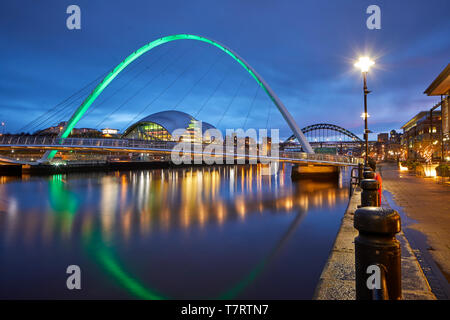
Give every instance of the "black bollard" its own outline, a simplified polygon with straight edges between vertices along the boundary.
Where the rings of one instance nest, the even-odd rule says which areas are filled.
[[[358,180],[359,184],[363,178],[363,171],[364,171],[363,169],[364,167],[362,163],[361,162],[358,166],[358,178],[359,182]]]
[[[363,174],[363,178],[366,179],[375,179],[375,172],[373,171],[364,171]]]
[[[361,182],[362,193],[361,194],[361,205],[362,207],[366,207],[371,206],[376,207],[380,206],[380,201],[378,192],[379,184],[377,180],[373,179],[363,179]]]
[[[359,231],[359,235],[355,239],[355,260],[356,282],[356,300],[371,300],[375,297],[384,297],[390,300],[397,300],[401,299],[401,251],[399,241],[395,239],[395,234],[401,231],[400,216],[395,210],[389,208],[375,207],[367,207],[356,209],[354,217],[354,227]],[[380,287],[373,288],[374,283],[380,285]],[[375,278],[379,275],[380,279],[374,280]],[[383,290],[383,284],[385,284],[385,290]],[[377,267],[379,272],[376,271]]]

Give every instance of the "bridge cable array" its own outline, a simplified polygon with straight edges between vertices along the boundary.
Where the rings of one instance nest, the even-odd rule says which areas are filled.
[[[56,114],[62,110],[58,108],[71,103],[73,103],[69,101],[74,98],[78,100],[82,97],[83,92],[91,86],[96,83],[100,80],[105,76],[106,76],[109,71],[107,71],[74,93],[41,115],[27,123],[18,130],[20,132],[26,129],[29,131],[32,131],[32,129],[37,128],[42,124],[47,122],[51,118],[55,116],[50,114],[56,111]],[[46,118],[44,117],[49,116]]]
[[[271,112],[272,104],[273,103],[269,103],[268,108],[267,114],[266,125],[266,129],[269,130],[269,121]]]
[[[226,114],[233,103],[241,88],[243,83],[246,78],[244,77],[243,77],[238,86],[232,98],[229,103],[225,109],[225,110],[218,122],[217,122],[215,127],[218,128],[218,127],[223,119],[225,115]]]
[[[217,84],[214,89],[208,97],[199,108],[194,115],[194,119],[195,117],[196,119],[203,109],[211,99],[216,93],[223,83],[228,77],[230,75],[231,71],[229,68],[222,78]]]
[[[111,70],[108,70],[71,95],[67,98],[50,109],[18,130],[21,131],[27,129],[28,133],[38,129],[43,126],[48,126],[56,122],[58,123],[62,121],[67,120],[67,114],[71,115],[82,99],[93,89],[93,85],[95,85],[108,74]],[[135,68],[144,61],[140,61],[133,67]],[[130,72],[134,69],[132,68],[126,72]]]
[[[181,78],[189,69],[193,67],[193,61],[185,68],[184,68],[182,72],[178,74],[178,75],[173,81],[169,83],[169,85],[164,88],[155,98],[151,100],[151,102],[146,105],[145,106],[123,129],[122,127],[122,131],[129,127],[132,124],[145,112],[149,109],[148,108],[152,106],[155,101],[156,101],[175,84],[177,80]],[[177,58],[180,59],[185,56],[188,52],[188,50],[182,52],[182,54]]]
[[[135,90],[130,96],[126,97],[121,92],[129,92],[124,90],[133,83],[140,82],[137,79],[149,71],[153,71],[154,66],[160,62],[166,57],[170,48],[156,56],[150,63],[144,63],[146,60],[140,60],[135,62],[123,71],[120,75],[131,74],[129,78],[125,78],[124,82],[116,89],[106,96],[103,94],[86,112],[84,117],[95,113],[108,102],[109,113],[103,112],[97,114],[105,114],[102,118],[97,121],[95,128],[98,129],[115,114],[121,110],[156,80],[167,74],[173,65],[184,58],[192,48],[192,45],[188,50],[184,50],[161,69],[148,81]],[[30,132],[34,129],[39,129],[46,125],[55,125],[55,119],[59,123],[69,120],[82,101],[86,99],[92,91],[99,83],[112,70],[109,70],[98,77],[68,97],[22,127],[21,130],[26,129]],[[158,101],[168,90],[174,86],[177,81],[196,65],[195,58],[190,63],[178,73],[176,77],[158,93],[152,92],[153,97],[149,103],[145,104],[133,118],[127,124],[121,131],[125,130]],[[176,100],[173,109],[178,109],[182,104],[208,75],[212,72],[221,61],[222,55],[217,55],[208,66],[180,97]],[[215,86],[211,86],[212,91],[199,106],[194,115],[195,119],[199,116],[216,94],[230,76],[232,68],[226,67],[225,72],[220,72],[219,79]],[[238,85],[230,99],[223,108],[223,112],[216,123],[217,129],[222,123],[239,96],[239,100],[242,98],[240,94],[246,79],[244,76],[240,81]],[[245,129],[249,121],[251,115],[259,98],[260,85],[257,85],[255,91],[249,94],[248,100],[250,104],[243,120],[243,128]],[[109,103],[117,101],[123,97],[127,98],[113,108],[109,109]],[[268,113],[266,123],[266,127],[268,127],[272,105],[269,100]],[[142,64],[144,64],[143,68],[138,67]],[[39,134],[44,134],[44,132],[39,132]],[[202,62],[206,59],[200,59]]]
[[[145,88],[153,82],[164,70],[163,70],[149,81],[144,84],[141,88],[136,91],[122,103],[99,122],[97,123],[96,128],[100,128],[101,125],[114,114],[117,112],[136,96]],[[167,51],[162,54],[154,61],[143,70],[134,77],[128,81],[125,85],[118,89],[118,90],[122,90],[123,88],[127,86],[139,76],[143,73],[148,70],[156,64],[164,56]],[[98,107],[108,100],[106,99],[96,106]],[[89,109],[92,110],[93,108]],[[87,112],[86,115],[88,114]]]
[[[222,56],[220,55],[217,56],[217,57],[207,70],[206,72],[202,74],[202,75],[191,87],[188,91],[176,104],[174,108],[175,111],[179,106],[187,97],[200,82],[211,72],[213,68],[219,61]]]
[[[252,110],[256,99],[260,90],[260,86],[258,85],[257,84],[256,89],[255,94],[254,94],[252,102],[248,112],[247,113],[242,129],[245,130],[247,122],[247,121]]]

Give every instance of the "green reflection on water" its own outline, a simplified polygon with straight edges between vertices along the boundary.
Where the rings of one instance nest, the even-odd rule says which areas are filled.
[[[93,228],[83,229],[81,238],[85,252],[100,269],[105,272],[108,280],[116,284],[127,293],[139,299],[158,300],[171,298],[159,293],[158,290],[151,288],[143,284],[143,282],[125,269],[125,265],[120,260],[114,249],[102,235],[102,228],[94,224]],[[297,216],[290,225],[288,229],[272,250],[243,277],[237,281],[230,287],[211,299],[232,299],[236,297],[240,294],[261,275],[265,268],[273,259],[279,250],[295,230],[307,210],[310,199],[306,197],[303,205],[298,207]],[[67,184],[62,175],[56,175],[49,181],[50,195],[50,204],[58,220],[61,220],[64,229],[70,233],[79,206],[79,202],[76,195],[67,188]],[[275,204],[275,208],[278,203],[288,208],[292,208],[292,195],[286,198],[280,198]],[[197,178],[189,176],[187,181],[193,184],[186,183],[187,190],[197,190],[196,186],[194,182],[200,183]],[[321,185],[315,186],[311,183],[306,185],[313,189],[308,192],[312,192],[325,187]],[[321,205],[322,201],[321,194],[317,194],[317,200]],[[215,183],[218,184],[219,179],[212,179],[211,184]],[[190,194],[188,192],[186,199],[191,200]],[[245,176],[246,180],[253,178]],[[241,199],[243,204],[248,202]],[[254,210],[250,207],[245,210]],[[183,203],[185,206],[191,202]],[[328,201],[333,201],[333,197]],[[326,189],[330,186],[325,185]],[[200,175],[204,179],[204,175]]]
[[[112,249],[108,248],[102,240],[100,236],[96,236],[92,233],[83,233],[82,240],[85,248],[88,253],[92,253],[96,261],[110,274],[116,279],[123,289],[125,289],[136,297],[141,299],[156,300],[166,299],[162,295],[158,294],[154,291],[146,288],[136,279],[129,275],[120,265],[116,260]],[[63,226],[63,230],[69,233],[72,229],[73,223],[78,207],[78,201],[75,195],[66,188],[66,184],[62,175],[54,175],[49,182],[49,198],[51,207]]]
[[[95,235],[97,232],[91,229],[91,233],[85,231],[82,235],[82,239],[85,249],[106,272],[112,276],[122,288],[132,295],[140,299],[151,300],[157,300],[170,299],[152,289],[147,288],[137,279],[129,274],[118,261],[112,249],[106,245],[99,234]],[[62,175],[54,175],[49,182],[50,196],[50,204],[52,209],[57,215],[65,231],[70,233],[77,210],[79,206],[76,196],[66,188],[66,183]],[[264,268],[268,259],[265,259],[260,263],[245,277],[233,287],[218,296],[218,299],[231,299],[235,297],[254,281]]]
[[[65,187],[65,182],[63,179],[62,175],[54,175],[49,182],[49,200],[51,208],[56,215],[57,223],[56,225],[60,224],[62,227],[62,231],[64,235],[70,235],[72,228],[74,218],[78,208],[78,201],[76,197],[69,191]]]
[[[128,274],[120,265],[116,260],[111,250],[109,250],[105,247],[96,250],[96,256],[101,264],[122,286],[122,288],[126,289],[130,292],[135,296],[141,299],[152,300],[162,300],[166,298],[152,290],[145,288],[139,281]]]

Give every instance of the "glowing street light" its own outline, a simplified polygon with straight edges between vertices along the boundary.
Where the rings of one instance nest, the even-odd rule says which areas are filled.
[[[372,61],[369,57],[360,57],[358,61],[354,64],[355,67],[360,69],[363,75],[364,87],[363,85],[364,95],[364,112],[361,116],[364,120],[365,128],[364,132],[365,144],[365,166],[369,165],[368,164],[368,155],[369,151],[368,144],[368,134],[369,132],[367,123],[367,119],[369,116],[367,110],[367,94],[371,92],[367,89],[367,82],[366,77],[369,70],[375,63],[376,62]]]
[[[369,114],[368,113],[366,117],[366,113],[362,113],[361,116],[361,118],[366,119],[367,116],[367,118],[371,116]]]
[[[361,72],[368,72],[371,66],[372,66],[376,63],[373,61],[368,57],[360,57],[358,61],[354,64],[355,67],[361,69]]]

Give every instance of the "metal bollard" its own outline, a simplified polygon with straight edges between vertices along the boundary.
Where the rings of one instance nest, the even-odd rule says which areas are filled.
[[[356,282],[356,300],[371,300],[377,296],[381,296],[391,300],[397,300],[401,299],[401,254],[400,243],[395,237],[396,233],[401,232],[400,215],[394,210],[389,208],[375,207],[367,207],[356,209],[354,217],[354,227],[359,231],[359,235],[355,239],[355,260]],[[371,282],[373,275],[381,277],[374,282]],[[369,284],[379,284],[380,287],[369,288]],[[378,276],[376,271],[368,272],[377,268],[373,266],[377,266],[379,271]],[[383,282],[385,285],[385,290],[383,290]]]
[[[359,184],[360,182],[363,178],[363,168],[364,168],[362,163],[361,162],[358,166],[358,176]]]
[[[379,184],[377,180],[373,179],[363,179],[361,182],[362,193],[361,194],[361,206],[363,207],[367,207],[371,206],[376,207],[380,206],[380,201],[378,192],[379,186]]]
[[[363,178],[366,179],[375,179],[375,172],[373,171],[364,171],[363,174]]]

